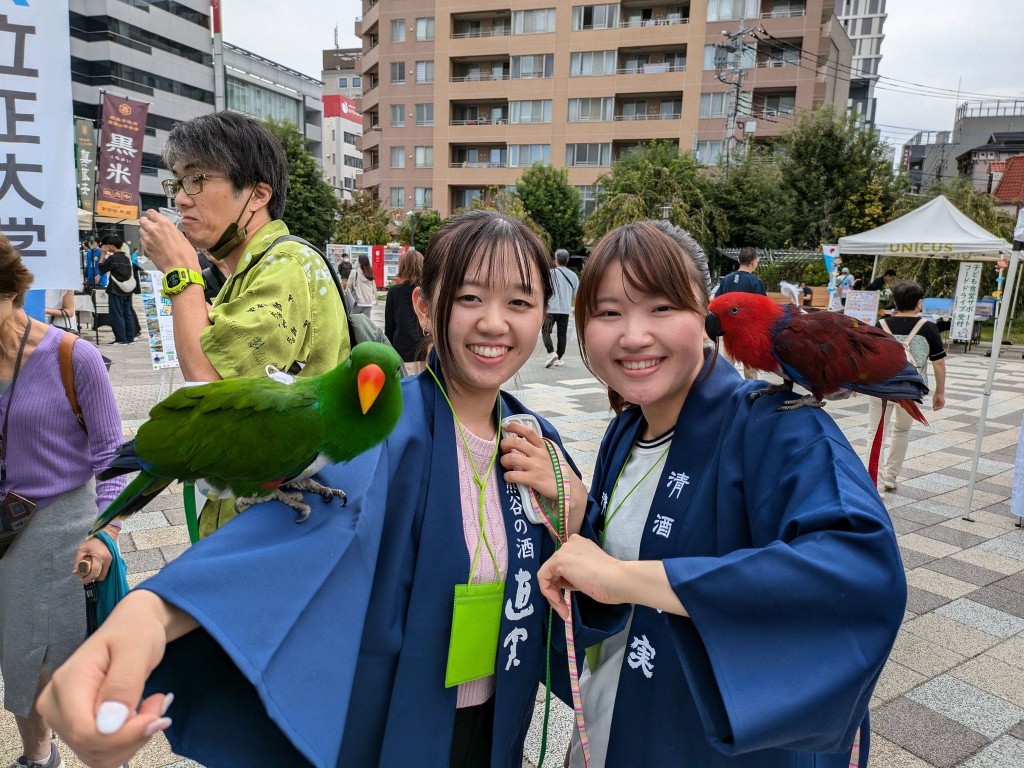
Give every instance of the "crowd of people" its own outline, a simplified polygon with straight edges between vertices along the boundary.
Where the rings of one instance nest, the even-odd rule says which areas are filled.
[[[424,252],[406,251],[384,306],[386,336],[406,363],[402,416],[388,441],[347,463],[326,466],[317,477],[349,494],[344,508],[307,495],[313,513],[302,527],[276,501],[257,504],[236,517],[233,500],[209,503],[201,515],[203,539],[129,594],[88,640],[78,623],[79,580],[104,577],[104,556],[84,534],[124,481],[93,482],[122,439],[103,360],[89,343],[74,344],[75,379],[87,429],[59,396],[58,329],[29,320],[20,307],[31,278],[5,240],[0,242],[1,503],[29,499],[35,512],[0,560],[0,655],[6,708],[15,713],[24,746],[16,766],[54,768],[62,763],[49,727],[94,768],[124,765],[156,732],[165,731],[174,750],[208,765],[520,766],[539,685],[550,672],[554,690],[571,704],[568,667],[578,667],[587,740],[577,730],[564,761],[570,766],[689,765],[754,768],[867,765],[869,699],[903,618],[907,587],[892,525],[860,459],[831,419],[816,408],[780,414],[780,394],[750,399],[765,383],[741,379],[702,330],[712,286],[705,254],[688,234],[665,221],[627,223],[599,240],[580,276],[521,222],[494,211],[472,211],[446,221]],[[182,373],[189,383],[264,374],[267,365],[300,377],[323,373],[348,356],[353,340],[349,314],[366,314],[378,299],[370,265],[360,256],[339,286],[318,251],[289,234],[282,217],[288,166],[277,140],[251,118],[225,111],[176,125],[163,154],[174,177],[163,184],[182,214],[181,230],[152,210],[139,222],[144,252],[165,277]],[[589,489],[552,425],[501,387],[529,362],[540,336],[554,367],[565,353],[571,316],[585,365],[606,388],[614,416],[601,444]],[[131,295],[120,263],[124,244],[105,241],[86,278]],[[757,290],[756,253],[718,290]],[[210,305],[198,250],[228,276]],[[41,601],[31,589],[54,593],[42,616],[68,616],[42,634],[31,629]],[[573,591],[574,658],[561,635],[565,588]],[[28,439],[30,409],[45,407],[55,411],[42,438]],[[557,518],[563,534],[558,541],[529,512]],[[505,420],[534,417],[541,432]],[[90,570],[73,579],[72,567],[85,558]],[[40,559],[41,545],[61,555]]]

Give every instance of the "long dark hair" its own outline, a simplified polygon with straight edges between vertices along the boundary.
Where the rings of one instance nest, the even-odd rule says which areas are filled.
[[[360,254],[358,257],[359,268],[365,278],[371,281],[375,280],[374,274],[371,266],[369,257],[364,254]]]
[[[532,292],[535,277],[539,279],[545,308],[552,294],[549,251],[538,238],[523,222],[494,211],[479,210],[468,212],[448,221],[431,237],[424,255],[420,290],[431,306],[432,337],[443,369],[456,365],[448,334],[448,321],[458,292],[475,263],[479,263],[482,278],[491,281],[493,275],[515,274],[527,291]],[[445,373],[460,372],[456,367]],[[508,270],[514,264],[514,271]]]

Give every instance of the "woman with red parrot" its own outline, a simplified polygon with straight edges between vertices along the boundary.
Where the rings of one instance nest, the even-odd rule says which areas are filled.
[[[833,421],[817,407],[779,413],[780,394],[751,399],[766,384],[745,380],[704,341],[709,286],[699,271],[703,254],[691,238],[665,222],[641,222],[611,231],[595,248],[582,275],[576,310],[582,355],[590,370],[607,385],[615,417],[599,450],[591,493],[597,504],[590,517],[601,544],[573,536],[540,570],[539,582],[550,603],[564,616],[561,589],[578,590],[584,627],[614,629],[612,637],[588,651],[581,682],[590,742],[590,766],[699,766],[706,768],[844,768],[868,764],[868,701],[900,627],[906,596],[906,584],[893,528],[861,462]],[[581,744],[574,739],[569,760],[573,768],[584,766]]]

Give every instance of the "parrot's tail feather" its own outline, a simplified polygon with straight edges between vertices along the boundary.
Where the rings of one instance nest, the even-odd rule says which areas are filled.
[[[110,465],[98,475],[98,480],[105,480],[125,474],[141,471],[142,467],[135,449],[135,441],[133,440],[123,444],[118,450],[118,453]]]
[[[905,410],[915,420],[926,426],[930,425],[923,414],[917,406],[915,401],[911,400],[896,400],[897,404]]]
[[[89,537],[93,537],[105,526],[115,519],[124,519],[140,510],[173,481],[167,478],[158,478],[143,471],[122,491],[98,517],[89,533]]]

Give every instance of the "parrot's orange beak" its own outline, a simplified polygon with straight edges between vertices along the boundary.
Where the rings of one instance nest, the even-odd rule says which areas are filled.
[[[377,364],[370,364],[361,368],[357,376],[358,393],[362,412],[365,415],[378,397],[387,379],[382,369]]]

